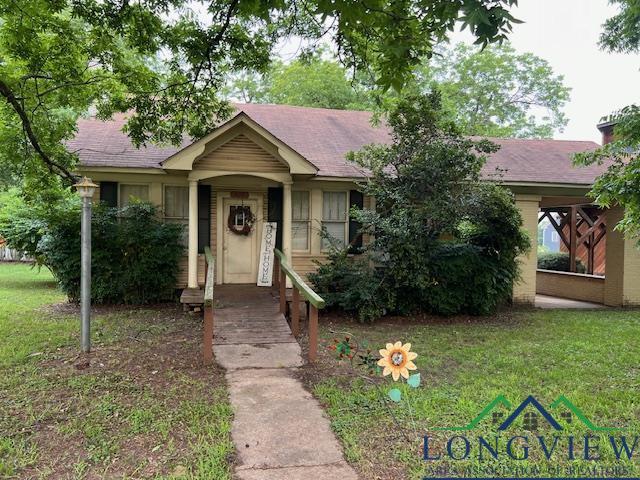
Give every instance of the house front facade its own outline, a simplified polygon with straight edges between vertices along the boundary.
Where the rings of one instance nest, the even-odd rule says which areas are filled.
[[[277,224],[277,243],[298,274],[305,275],[326,257],[327,242],[320,234],[323,228],[338,242],[356,244],[368,241],[358,237],[358,226],[349,217],[349,207],[374,208],[373,202],[359,191],[368,173],[346,159],[346,154],[373,143],[389,143],[390,137],[386,126],[372,126],[370,112],[253,104],[238,105],[232,118],[198,141],[185,143],[180,147],[149,147],[136,149],[122,131],[126,118],[120,115],[107,122],[91,119],[80,120],[78,133],[68,146],[80,156],[79,171],[99,185],[95,197],[113,206],[124,206],[134,198],[150,201],[159,207],[166,222],[184,223],[187,253],[181,265],[177,288],[197,289],[204,284],[204,247],[209,246],[216,258],[216,284],[255,284],[258,276],[262,232],[267,221]],[[485,177],[492,178],[498,170],[503,183],[513,191],[527,230],[535,243],[541,209],[557,208],[561,211],[572,206],[593,204],[586,196],[594,179],[604,170],[602,166],[573,168],[571,157],[574,153],[597,148],[596,143],[542,140],[496,139],[501,149],[490,157],[484,168]],[[640,254],[631,248],[630,240],[622,238],[607,239],[607,249],[621,247],[623,252],[611,256],[611,272],[619,262],[628,270],[606,275],[611,281],[598,287],[601,303],[606,303],[605,290],[610,304],[640,304],[640,284],[632,287],[633,275],[640,275]],[[522,261],[522,278],[514,290],[514,300],[532,304],[536,295],[538,278],[536,253],[534,248]],[[579,291],[581,280],[571,279]],[[610,215],[620,215],[615,208]]]

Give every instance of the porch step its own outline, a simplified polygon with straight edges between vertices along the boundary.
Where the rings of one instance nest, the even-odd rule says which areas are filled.
[[[180,303],[182,303],[185,311],[189,310],[193,308],[198,312],[204,304],[204,290],[197,288],[185,288],[182,292],[180,299]]]

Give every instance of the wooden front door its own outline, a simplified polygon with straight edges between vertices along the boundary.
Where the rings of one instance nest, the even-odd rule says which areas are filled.
[[[235,233],[228,227],[229,214],[234,214],[231,220],[237,229],[241,229],[246,219],[241,207],[249,207],[256,219],[258,218],[258,202],[254,199],[243,199],[225,198],[223,208],[223,283],[256,283],[257,279],[258,259],[258,222],[255,221],[248,236]]]

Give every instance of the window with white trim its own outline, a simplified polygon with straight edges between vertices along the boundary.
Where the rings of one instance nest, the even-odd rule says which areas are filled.
[[[144,184],[119,184],[119,206],[122,207],[127,206],[133,199],[137,200],[148,201],[149,199],[149,186]]]
[[[292,191],[292,250],[297,251],[309,251],[310,211],[310,195],[308,191]]]
[[[189,198],[188,187],[182,186],[164,185],[164,218],[166,223],[179,223],[185,225],[183,232],[183,238],[182,240],[184,245],[188,244]]]
[[[335,192],[325,191],[323,194],[323,205],[322,224],[323,228],[328,234],[332,238],[340,245],[345,245],[346,241],[348,229],[347,192]],[[322,238],[322,250],[329,248],[331,244],[330,240]]]

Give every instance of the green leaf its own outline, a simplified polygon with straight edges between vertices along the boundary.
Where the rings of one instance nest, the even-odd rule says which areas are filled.
[[[411,375],[407,381],[407,384],[413,388],[417,388],[419,387],[421,382],[421,378],[420,373],[416,373],[416,374]]]
[[[401,398],[401,392],[398,388],[394,388],[390,390],[389,389],[388,395],[391,400],[396,403],[400,402]]]

